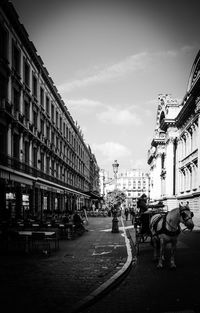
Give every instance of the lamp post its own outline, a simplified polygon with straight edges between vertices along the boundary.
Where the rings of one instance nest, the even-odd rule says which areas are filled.
[[[112,233],[118,233],[119,231],[118,224],[117,211],[118,213],[117,206],[118,205],[114,205],[113,215],[112,226]],[[117,176],[119,164],[118,165],[117,161],[116,159],[112,165],[114,174],[114,180],[115,186],[114,190],[117,190]]]
[[[115,189],[117,189],[117,176],[119,164],[118,165],[117,161],[116,159],[112,165],[114,174],[115,184]]]

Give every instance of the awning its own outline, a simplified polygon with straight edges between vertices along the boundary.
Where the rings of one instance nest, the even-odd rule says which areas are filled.
[[[0,172],[0,178],[1,178],[5,179],[9,181],[13,181],[18,182],[22,184],[31,186],[33,185],[33,181],[30,179],[29,179],[26,177],[13,173],[9,172],[10,171],[5,171],[1,169]]]

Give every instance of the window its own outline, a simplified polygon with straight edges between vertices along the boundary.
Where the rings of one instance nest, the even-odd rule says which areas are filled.
[[[13,92],[13,99],[14,109],[15,113],[17,111],[19,111],[20,103],[20,94],[14,87]]]
[[[33,110],[33,122],[36,129],[37,129],[37,125],[38,127],[37,123],[38,117],[37,111]]]
[[[165,156],[164,152],[161,156],[161,168],[164,169],[165,165]]]
[[[29,142],[27,141],[25,141],[25,163],[28,164],[29,162]]]
[[[34,95],[37,99],[37,80],[34,74],[33,75],[32,83],[33,85],[33,97]]]
[[[56,125],[58,128],[58,112],[56,110]]]
[[[30,67],[27,61],[24,59],[24,82],[29,88],[30,84]]]
[[[54,140],[56,140],[54,138],[55,136],[53,131],[52,130],[51,139],[52,144],[54,144]]]
[[[54,167],[55,165],[54,160],[52,160],[51,165],[51,173],[54,177]]]
[[[51,107],[51,118],[53,122],[54,120],[54,106],[52,102]]]
[[[59,165],[60,164],[56,163],[56,176],[58,179],[59,175]]]
[[[56,148],[60,147],[59,146],[59,139],[56,135]]]
[[[24,101],[24,112],[25,118],[28,122],[30,118],[30,105],[28,101]]]
[[[44,106],[44,91],[42,87],[40,89],[40,103],[43,108]]]
[[[68,141],[69,139],[69,130],[67,126],[66,127],[66,135]]]
[[[35,146],[33,149],[33,165],[36,169],[37,167],[37,149]]]
[[[44,134],[44,120],[42,119],[41,118],[40,122],[41,132],[43,136]]]
[[[46,172],[49,173],[50,169],[50,159],[48,156],[46,159]]]
[[[46,96],[46,112],[49,116],[49,103],[50,101],[48,96]]]
[[[7,147],[8,143],[7,138],[7,133],[4,126],[2,125],[0,125],[0,150],[2,154],[7,154]]]
[[[0,44],[1,42],[0,47],[0,57],[5,59],[8,60],[8,34],[7,30],[3,27],[4,26],[0,24]]]
[[[7,79],[0,75],[0,100],[7,98],[8,90],[8,84]]]
[[[40,158],[41,156],[41,171],[44,171],[44,153],[41,153]]]
[[[12,43],[12,66],[15,71],[19,76],[20,74],[20,69],[21,61],[20,63],[21,54],[20,50],[16,45],[14,41]]]
[[[47,139],[50,139],[50,130],[49,126],[46,126],[46,135]]]
[[[62,133],[62,118],[60,116],[60,130]]]
[[[17,159],[19,159],[19,136],[18,134],[14,134],[13,139],[13,157]]]

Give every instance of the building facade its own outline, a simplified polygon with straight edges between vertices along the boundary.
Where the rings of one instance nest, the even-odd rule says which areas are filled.
[[[199,119],[200,113],[200,51],[196,57],[190,75],[186,94],[180,104],[168,95],[160,95],[159,98],[156,123],[156,127],[150,149],[148,152],[148,163],[150,166],[150,198],[153,200],[163,200],[167,204],[169,209],[174,208],[180,201],[189,201],[190,206],[195,214],[196,223],[200,221],[200,212],[199,208],[200,202],[200,171],[199,167],[200,147]]]
[[[0,200],[1,204],[0,213],[2,217],[22,218],[29,216],[35,216],[43,218],[46,212],[58,212],[66,210],[72,211],[75,207],[88,206],[91,200],[91,192],[99,193],[98,181],[99,177],[98,166],[94,155],[84,140],[79,126],[75,122],[57,90],[34,45],[30,40],[24,26],[20,23],[19,18],[12,4],[3,0],[0,5]]]

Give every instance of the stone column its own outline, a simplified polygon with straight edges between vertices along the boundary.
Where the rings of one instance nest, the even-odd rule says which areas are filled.
[[[174,184],[175,180],[174,173],[174,140],[173,138],[169,138],[168,142],[166,144],[166,196],[171,197],[173,196]]]

